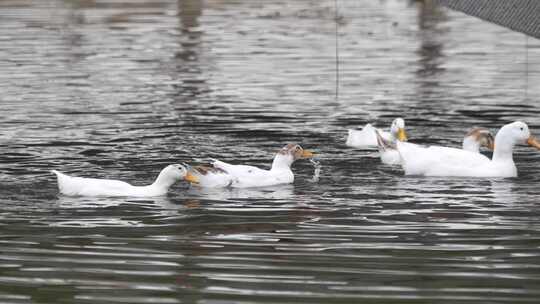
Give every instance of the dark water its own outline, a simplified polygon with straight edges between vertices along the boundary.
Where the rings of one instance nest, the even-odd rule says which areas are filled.
[[[473,125],[495,129],[518,118],[527,122],[533,132],[540,136],[540,58],[539,41],[460,14],[405,1],[340,0],[339,37],[341,61],[340,98],[334,99],[335,30],[333,0],[317,1],[78,0],[0,1],[0,198],[0,303],[456,303],[537,303],[540,296],[540,153],[521,146],[514,155],[521,177],[512,179],[456,179],[404,177],[400,169],[380,164],[374,152],[344,147],[346,130],[373,120],[385,127],[396,115],[405,117],[412,141],[457,146],[466,130]],[[71,198],[59,196],[50,168],[77,175],[123,179],[138,184],[150,183],[161,167],[173,162],[196,162],[212,157],[235,163],[268,166],[276,150],[287,142],[297,142],[317,152],[323,168],[319,183],[311,182],[314,167],[306,161],[295,164],[296,184],[265,189],[200,191],[179,183],[165,198],[146,200]]]

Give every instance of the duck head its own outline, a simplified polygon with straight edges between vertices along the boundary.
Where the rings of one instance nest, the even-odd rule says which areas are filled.
[[[534,147],[538,148],[538,141],[535,137],[531,135],[530,131],[526,123],[519,121],[517,121],[506,125],[501,128],[499,132],[503,138],[510,143],[514,144],[527,144]]]
[[[472,128],[466,135],[463,141],[463,150],[471,151],[475,152],[479,152],[480,147],[484,147],[490,150],[494,151],[494,143],[495,141],[493,136],[489,130],[482,128]]]
[[[495,155],[502,157],[503,156],[512,155],[512,151],[513,147],[517,144],[525,144],[536,148],[540,150],[540,143],[536,137],[532,136],[526,123],[519,121],[514,122],[503,126],[499,131],[495,139]]]
[[[405,130],[405,123],[403,118],[395,118],[391,125],[390,131],[391,133],[394,137],[395,138],[400,141],[407,141],[407,136]]]
[[[310,158],[314,156],[312,152],[303,149],[300,145],[296,144],[288,144],[281,148],[278,152],[275,157],[271,168],[287,167],[291,168],[290,167],[294,162],[299,159]]]
[[[161,171],[155,182],[155,184],[168,187],[175,183],[175,182],[180,180],[185,179],[188,174],[187,169],[183,166],[179,164],[171,164],[161,170]]]

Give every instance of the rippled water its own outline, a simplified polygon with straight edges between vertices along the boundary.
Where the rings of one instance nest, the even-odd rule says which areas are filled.
[[[333,0],[314,1],[83,0],[0,1],[0,150],[0,303],[290,303],[468,303],[538,303],[540,280],[540,153],[521,146],[514,155],[521,177],[510,179],[458,179],[405,177],[399,168],[382,165],[374,152],[351,149],[344,145],[346,129],[374,121],[385,127],[395,116],[405,116],[411,141],[458,146],[465,131],[473,125],[495,129],[516,118],[527,122],[535,134],[540,135],[540,103],[540,42],[458,13],[405,1],[340,0],[339,34],[341,79],[339,100],[335,100],[335,30]],[[210,157],[236,163],[268,166],[276,150],[289,141],[317,151],[322,168],[319,182],[313,182],[314,166],[306,161],[295,163],[296,184],[263,189],[198,191],[180,183],[164,198],[145,200],[73,198],[58,196],[55,180],[48,170],[55,169],[81,176],[117,178],[140,184],[148,183],[168,163],[203,161]]]

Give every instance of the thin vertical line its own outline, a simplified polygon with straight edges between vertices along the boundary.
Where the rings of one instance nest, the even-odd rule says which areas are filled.
[[[339,95],[339,40],[338,36],[339,32],[338,13],[338,0],[334,0],[335,8],[335,73],[336,73],[335,77],[336,81],[335,86],[335,98],[337,102]]]
[[[528,98],[528,94],[529,76],[529,71],[528,67],[529,63],[528,56],[528,37],[529,36],[525,35],[525,100],[529,99]]]

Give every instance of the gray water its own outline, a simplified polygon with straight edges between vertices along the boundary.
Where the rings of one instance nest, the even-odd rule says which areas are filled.
[[[520,177],[508,179],[476,179],[404,177],[400,168],[382,165],[374,152],[345,147],[346,130],[372,121],[385,128],[396,115],[405,117],[411,142],[457,146],[470,126],[483,126],[495,132],[502,124],[519,119],[527,122],[533,132],[540,136],[540,56],[539,41],[455,12],[406,1],[339,0],[340,94],[335,100],[335,27],[333,0],[294,1],[102,0],[10,0],[0,2],[0,303],[456,303],[537,303],[540,296],[540,152],[521,146],[514,151]],[[315,168],[306,160],[295,163],[295,184],[263,189],[202,191],[179,182],[166,197],[151,199],[68,198],[59,195],[51,168],[79,176],[121,179],[137,184],[149,184],[164,165],[180,162],[199,163],[209,158],[268,167],[276,150],[291,141],[316,152],[322,168],[319,182],[311,182]]]

